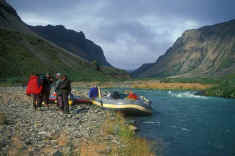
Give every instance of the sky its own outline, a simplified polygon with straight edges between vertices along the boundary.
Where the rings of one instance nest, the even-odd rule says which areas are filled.
[[[206,25],[210,25],[235,19],[235,0],[7,0],[17,11],[22,20],[26,23],[32,25],[63,25],[67,28],[84,32],[86,37],[102,47],[104,54],[110,64],[121,69],[133,70],[145,63],[155,62],[159,56],[163,55],[169,47],[171,47],[178,37],[180,37],[185,30],[199,28]]]

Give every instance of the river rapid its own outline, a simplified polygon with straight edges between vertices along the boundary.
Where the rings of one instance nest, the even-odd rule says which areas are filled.
[[[184,91],[167,91],[145,90],[132,90],[139,95],[142,95],[152,100],[153,113],[151,116],[141,117],[133,117],[137,122],[140,127],[139,135],[148,139],[150,139],[156,142],[156,148],[161,155],[168,156],[235,156],[235,99],[228,99],[213,97],[208,97],[196,95],[196,92]]]

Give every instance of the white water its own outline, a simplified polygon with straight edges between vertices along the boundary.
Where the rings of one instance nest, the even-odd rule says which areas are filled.
[[[208,97],[198,95],[194,95],[197,93],[195,92],[189,92],[191,91],[182,92],[168,91],[168,94],[171,96],[179,98],[197,98],[204,99],[208,99]]]

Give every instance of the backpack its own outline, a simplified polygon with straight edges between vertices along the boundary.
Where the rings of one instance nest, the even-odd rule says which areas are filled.
[[[39,75],[38,84],[40,86],[44,86],[45,85],[46,77],[45,75],[41,74]]]
[[[119,92],[115,91],[111,93],[111,97],[114,99],[119,99],[120,97],[120,96]]]

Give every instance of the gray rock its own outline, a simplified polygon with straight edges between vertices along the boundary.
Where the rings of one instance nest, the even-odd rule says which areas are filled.
[[[0,131],[1,135],[0,141],[1,151],[4,149],[4,152],[8,150],[12,141],[11,138],[16,135],[20,137],[23,141],[26,147],[31,147],[34,155],[41,155],[40,150],[44,147],[51,146],[58,150],[53,154],[57,155],[61,155],[62,153],[59,146],[57,144],[57,139],[60,137],[61,133],[66,133],[70,139],[70,141],[78,140],[86,138],[91,138],[99,135],[99,128],[102,124],[104,120],[105,116],[104,112],[99,107],[83,105],[76,105],[71,108],[72,109],[71,114],[66,114],[61,113],[57,110],[56,105],[50,104],[50,110],[47,110],[47,108],[42,108],[42,111],[34,111],[31,102],[25,102],[22,98],[16,99],[12,98],[11,102],[7,105],[0,105],[0,112],[4,112],[8,120],[7,124],[0,125]],[[67,151],[71,150],[71,147],[66,146],[64,150]],[[86,109],[86,111],[77,112],[78,109]],[[17,93],[14,89],[10,88],[8,88],[13,90],[11,92]],[[19,92],[24,92],[24,90],[20,90]],[[22,94],[21,96],[23,97],[26,95]],[[0,155],[3,154],[0,151]]]

